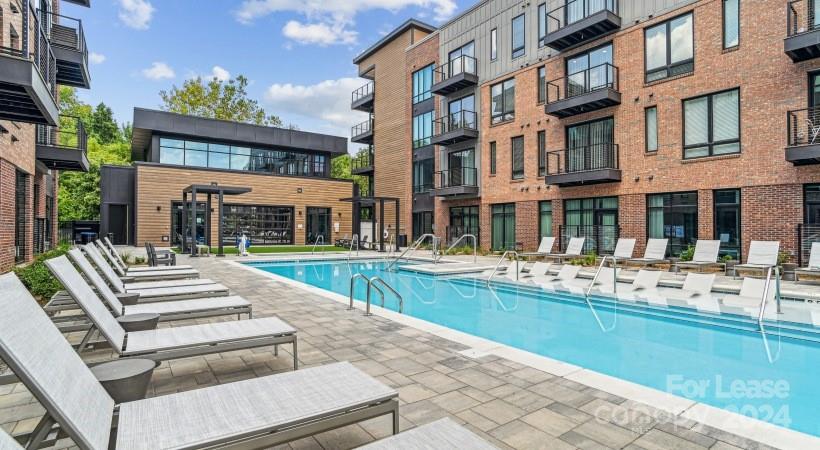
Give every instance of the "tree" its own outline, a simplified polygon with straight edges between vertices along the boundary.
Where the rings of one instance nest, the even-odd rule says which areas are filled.
[[[96,136],[100,143],[105,144],[121,141],[122,138],[119,124],[114,120],[112,109],[103,103],[99,103],[94,109],[90,117],[89,130],[90,134]]]
[[[368,178],[364,176],[352,175],[351,172],[351,164],[352,158],[350,154],[344,154],[346,155],[339,156],[331,160],[331,178],[344,179],[351,179],[360,186],[360,190],[367,190]]]
[[[185,81],[181,87],[174,86],[168,91],[163,90],[159,94],[163,102],[162,109],[171,112],[202,117],[278,127],[282,126],[282,122],[279,117],[267,114],[263,108],[259,106],[258,101],[248,98],[246,89],[249,80],[240,74],[234,79],[223,81],[215,78],[205,81],[199,77]]]

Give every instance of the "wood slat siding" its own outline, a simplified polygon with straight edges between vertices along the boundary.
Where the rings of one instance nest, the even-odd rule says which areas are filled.
[[[294,210],[294,244],[305,245],[306,207],[329,207],[332,211],[330,243],[336,238],[351,234],[352,214],[351,203],[338,200],[352,196],[352,182],[345,180],[317,179],[272,176],[263,174],[245,173],[235,173],[189,168],[137,164],[136,184],[137,188],[136,197],[136,246],[142,246],[147,241],[160,245],[169,245],[162,242],[162,236],[171,236],[171,202],[182,200],[182,189],[193,184],[209,184],[214,181],[221,185],[253,188],[251,192],[236,196],[225,196],[225,204],[292,206]],[[211,216],[211,241],[214,246],[218,244],[218,211],[217,199],[214,195],[212,206],[214,210]],[[340,225],[339,233],[334,233],[333,226],[337,221]],[[200,194],[196,199],[203,202],[207,196]],[[301,193],[296,192],[298,188],[302,189]]]

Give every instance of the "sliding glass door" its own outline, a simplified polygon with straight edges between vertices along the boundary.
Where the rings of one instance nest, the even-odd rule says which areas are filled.
[[[614,152],[612,148],[614,140],[614,118],[608,118],[567,127],[566,132],[567,145],[565,166],[567,172],[576,172],[608,168],[614,168]]]
[[[500,204],[492,205],[491,212],[491,244],[492,250],[507,250],[514,249],[516,241],[515,230],[515,203],[509,203],[507,204]]]

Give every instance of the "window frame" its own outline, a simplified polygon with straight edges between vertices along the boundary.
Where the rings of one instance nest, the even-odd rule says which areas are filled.
[[[515,90],[517,83],[515,77],[511,77],[494,84],[489,87],[490,91],[490,122],[491,126],[513,121],[515,120]],[[495,115],[492,110],[493,89],[497,86],[501,86],[501,95],[502,103],[501,112],[499,115]],[[505,89],[505,85],[509,82],[513,82],[513,94],[512,109],[508,111],[506,108],[506,96],[504,95]],[[503,119],[507,115],[511,115],[510,119]],[[496,121],[499,117],[501,119]]]
[[[526,161],[525,163],[526,148],[525,146],[526,142],[524,136],[524,135],[510,137],[511,176],[511,180],[523,180],[525,176]],[[520,139],[521,145],[521,162],[520,173],[516,170],[515,163],[516,158],[515,155],[515,142]]]
[[[496,162],[497,154],[497,145],[496,141],[489,142],[489,152],[490,162],[489,167],[489,173],[491,176],[495,176],[497,172],[497,160]]]
[[[542,65],[536,69],[537,84],[537,104],[544,104],[546,101],[546,65]],[[543,71],[543,77],[541,76]]]
[[[739,47],[740,43],[741,27],[740,28],[741,5],[741,1],[737,0],[737,16],[734,18],[737,22],[737,43],[731,46],[727,46],[726,37],[726,26],[727,22],[726,7],[726,2],[730,0],[721,0],[721,6],[722,44],[722,48],[725,50],[729,50],[734,49]]]
[[[541,177],[546,176],[546,157],[547,153],[546,148],[546,130],[539,130],[537,133],[538,162],[538,176]]]
[[[413,91],[415,92],[416,82],[416,76],[418,75],[421,77],[422,72],[429,70],[430,78],[430,82],[429,89],[423,92],[417,94],[414,92],[412,94],[412,104],[417,104],[427,100],[433,97],[431,90],[433,83],[435,63],[431,63],[415,71],[412,74]],[[424,82],[422,78],[419,82],[420,83]]]
[[[511,23],[511,59],[516,59],[526,55],[526,13],[522,13],[512,18]],[[520,47],[515,47],[515,25],[517,20],[521,19],[521,23],[523,40]],[[521,52],[517,55],[516,52]]]
[[[554,225],[555,227],[554,214],[553,216],[554,209],[552,204],[552,200],[542,200],[538,202],[539,204],[539,212],[538,231],[540,237],[553,237],[555,234]],[[544,218],[546,210],[544,207],[545,205],[549,205],[549,214],[550,218],[549,233],[547,236],[543,231],[544,225]]]
[[[435,122],[434,111],[429,111],[421,114],[413,115],[411,123],[411,134],[412,148],[415,149],[431,145],[431,140],[434,133]],[[417,126],[416,122],[417,118],[421,122],[423,117],[430,115],[430,132],[429,136],[422,136],[423,131],[419,133],[420,139],[415,139],[416,135],[415,131]]]
[[[658,152],[660,146],[659,143],[658,110],[657,105],[653,105],[645,108],[644,111],[645,150],[646,153],[654,154]],[[655,121],[654,126],[655,134],[655,148],[651,149],[649,146],[649,134],[650,128],[648,122],[648,112],[653,109],[655,113],[654,118]]]
[[[644,83],[654,83],[663,81],[694,73],[695,69],[695,55],[697,50],[695,44],[695,20],[694,11],[689,11],[643,29],[644,69]],[[692,24],[691,43],[692,41],[692,58],[671,64],[672,47],[670,35],[671,35],[671,22],[688,15],[691,16]],[[665,31],[666,65],[664,66],[652,69],[652,73],[663,70],[667,72],[667,76],[657,79],[649,80],[650,71],[648,67],[648,58],[649,54],[647,44],[647,32],[661,26],[665,26]],[[686,65],[691,63],[691,71],[671,75],[670,73],[672,68]]]
[[[737,239],[738,243],[737,248],[738,261],[742,260],[743,252],[743,240],[742,205],[743,193],[741,188],[729,188],[725,189],[716,189],[712,191],[713,203],[713,232],[716,239],[720,240],[718,233],[719,209],[736,209],[738,220]],[[722,192],[737,192],[737,203],[718,203],[718,193]],[[726,254],[723,250],[723,243],[721,243],[721,253]],[[730,249],[734,250],[736,246],[731,246]]]
[[[691,160],[720,156],[728,156],[742,154],[742,139],[741,132],[742,126],[740,86],[732,88],[721,90],[683,99],[681,101],[682,160]],[[713,111],[713,96],[725,93],[737,90],[737,114],[738,120],[737,139],[732,139],[713,142],[714,128]],[[695,100],[707,97],[707,143],[686,145],[686,102]],[[739,144],[737,152],[716,154],[713,153],[714,146],[735,143]],[[698,156],[686,157],[686,150],[694,148],[705,147],[708,149],[708,154],[703,156]]]
[[[411,181],[413,194],[425,193],[434,189],[435,183],[435,166],[433,158],[427,158],[425,159],[416,160],[412,162],[412,177]],[[429,174],[430,178],[428,182],[424,182],[423,176],[425,172],[425,168],[429,165]],[[417,184],[417,181],[421,181],[421,184]]]
[[[537,7],[538,23],[537,27],[538,29],[538,44],[539,48],[546,46],[547,24],[546,18],[547,12],[547,5],[545,1],[544,3],[540,3]]]
[[[497,28],[493,28],[490,32],[490,61],[496,61],[498,56]]]

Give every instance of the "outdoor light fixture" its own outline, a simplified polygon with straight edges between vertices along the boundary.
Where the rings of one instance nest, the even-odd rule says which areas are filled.
[[[304,190],[300,187],[298,188],[297,188],[296,192],[298,193],[302,193],[303,191]]]
[[[161,206],[157,205],[159,206],[156,206],[156,211],[159,211],[157,212],[161,211]]]

